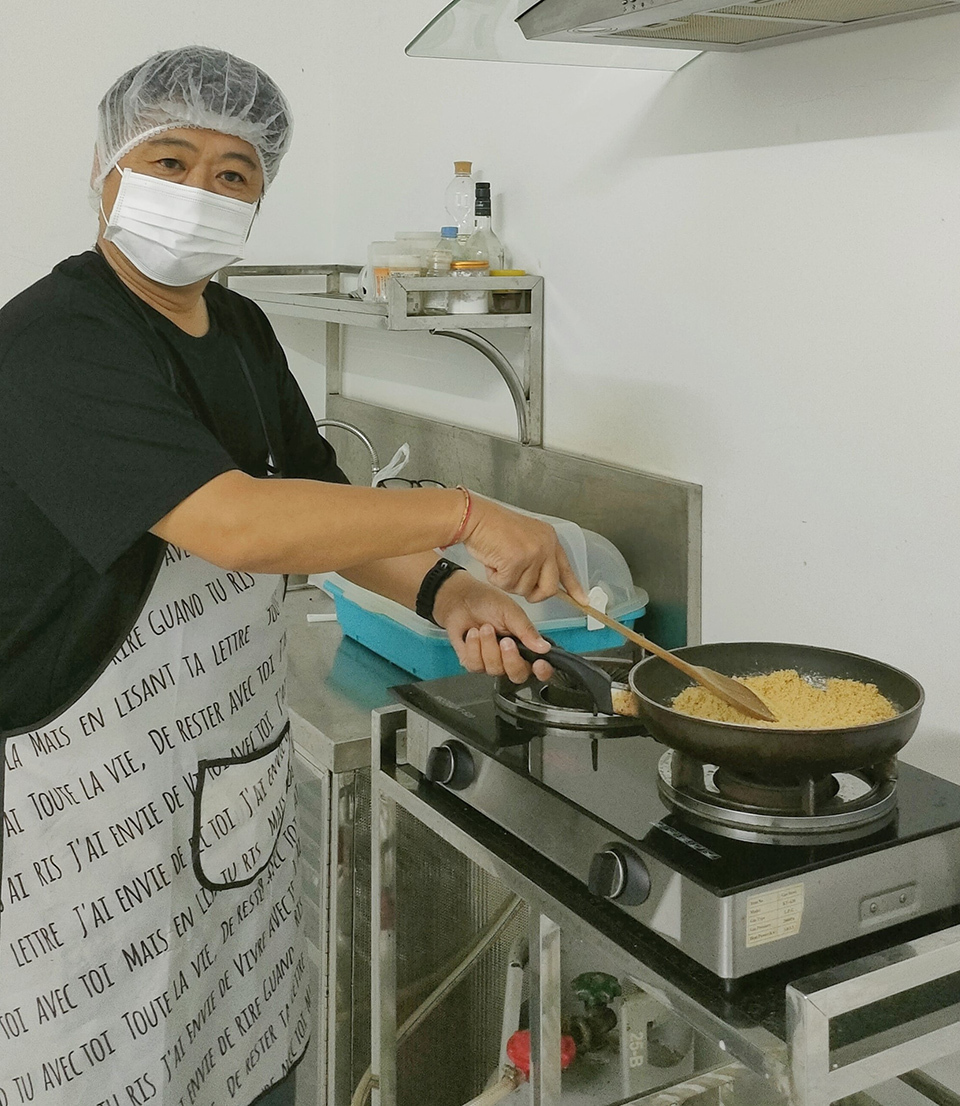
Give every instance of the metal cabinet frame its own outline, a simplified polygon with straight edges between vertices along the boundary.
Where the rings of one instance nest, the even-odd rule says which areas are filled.
[[[753,1019],[723,1014],[681,980],[660,972],[571,909],[552,892],[536,865],[512,855],[503,837],[480,828],[483,819],[451,798],[448,804],[440,801],[447,793],[437,788],[434,802],[419,790],[419,774],[403,765],[406,711],[395,705],[374,712],[372,756],[373,901],[381,904],[373,920],[373,1040],[374,1106],[396,1106],[396,1025],[395,860],[397,845],[397,807],[402,807],[526,901],[530,910],[530,943],[533,1106],[560,1106],[560,938],[561,932],[595,947],[628,977],[717,1045],[721,1051],[770,1082],[771,1090],[799,1106],[824,1106],[898,1076],[923,1093],[936,1087],[937,1101],[960,1101],[915,1068],[960,1051],[960,926],[954,926],[789,984],[785,989],[787,1031],[783,1039]],[[732,1078],[737,1068],[727,1066],[726,1078]]]

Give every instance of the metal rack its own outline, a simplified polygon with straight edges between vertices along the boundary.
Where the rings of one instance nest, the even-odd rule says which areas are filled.
[[[408,293],[436,290],[463,290],[462,279],[450,278],[394,276],[389,279],[387,303],[367,302],[341,290],[341,276],[360,274],[360,267],[343,265],[307,266],[275,266],[239,265],[220,270],[219,280],[227,287],[237,278],[323,277],[323,289],[305,292],[256,289],[250,296],[273,313],[326,323],[326,384],[328,396],[342,394],[342,326],[356,326],[402,332],[422,332],[459,341],[477,350],[497,371],[509,389],[516,413],[518,441],[524,445],[542,445],[543,436],[543,278],[534,276],[514,277],[471,277],[471,287],[494,291],[520,289],[530,292],[530,311],[518,314],[461,314],[431,315],[409,314]],[[526,332],[519,365],[497,344],[496,336],[512,329]]]

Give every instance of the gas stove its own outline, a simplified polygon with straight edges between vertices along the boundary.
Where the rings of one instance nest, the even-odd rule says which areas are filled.
[[[393,692],[407,708],[406,760],[432,785],[442,787],[513,835],[728,984],[755,973],[960,904],[960,787],[914,767],[893,761],[823,779],[769,782],[702,764],[654,742],[636,721],[597,715],[560,689],[534,684],[515,690],[484,676],[466,675],[396,687]]]

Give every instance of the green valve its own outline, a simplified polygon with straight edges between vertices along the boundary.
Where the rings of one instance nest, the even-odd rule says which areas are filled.
[[[574,978],[571,985],[575,993],[587,1008],[607,1005],[613,999],[621,995],[622,990],[617,978],[607,973],[594,971],[584,973]]]

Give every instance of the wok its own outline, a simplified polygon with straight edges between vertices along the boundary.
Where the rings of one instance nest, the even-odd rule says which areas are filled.
[[[866,767],[895,755],[916,731],[924,698],[922,686],[908,674],[880,662],[859,655],[812,646],[776,643],[735,642],[689,646],[673,651],[690,663],[707,666],[729,676],[752,676],[790,668],[815,681],[831,677],[845,678],[873,684],[899,711],[893,719],[843,728],[795,730],[768,726],[753,726],[695,718],[674,710],[668,705],[692,681],[656,656],[645,659],[630,669],[629,685],[636,696],[640,713],[651,735],[660,742],[707,763],[734,768],[755,778],[774,781],[802,779]]]

